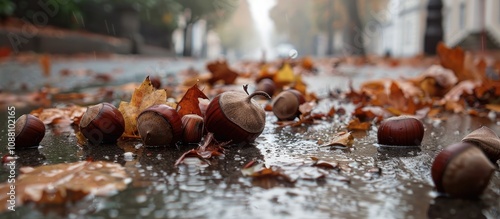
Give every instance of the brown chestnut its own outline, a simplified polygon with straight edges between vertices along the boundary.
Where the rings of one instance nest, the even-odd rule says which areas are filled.
[[[177,111],[173,108],[169,106],[165,105],[155,105],[146,109],[140,113],[137,119],[137,128],[140,135],[145,145],[152,146],[167,146],[172,145],[179,141],[182,135],[182,125],[181,118]]]
[[[113,105],[109,103],[100,103],[100,104],[89,106],[83,116],[81,120],[79,125],[80,131],[87,139],[90,143],[95,145],[102,143],[113,143],[123,134],[125,127],[124,117],[118,109]]]
[[[276,85],[273,80],[272,80],[268,78],[263,78],[265,79],[260,80],[257,85],[256,87],[256,91],[262,91],[266,92],[269,96],[273,96],[276,90]]]
[[[392,117],[382,121],[378,129],[377,134],[378,144],[385,146],[420,146],[424,135],[424,128],[423,123],[419,120],[413,117],[409,116],[398,116],[396,117]]]
[[[293,120],[301,114],[299,110],[299,106],[304,103],[305,103],[305,99],[303,95],[298,91],[293,89],[289,89],[281,92],[275,98],[273,102],[273,112],[276,117],[280,120]]]
[[[447,147],[436,156],[432,165],[431,172],[432,178],[438,192],[445,193],[452,197],[461,198],[475,198],[481,195],[484,190],[487,186],[492,175],[495,169],[493,165],[480,149],[471,144],[462,142],[451,145]]]
[[[219,141],[232,141],[232,143],[249,142],[253,142],[264,130],[266,118],[264,109],[254,100],[252,98],[259,95],[270,99],[269,95],[262,91],[257,91],[249,95],[247,91],[247,86],[244,86],[245,92],[228,91],[218,95],[211,101],[207,108],[205,118],[206,130],[214,134],[214,138]]]
[[[462,139],[462,142],[470,143],[475,145],[482,150],[489,159],[494,163],[500,159],[500,139],[494,131],[487,127],[484,126],[470,133]]]
[[[188,115],[184,115],[181,119],[183,128],[183,136],[182,141],[185,143],[199,143],[201,140],[203,136],[204,128],[204,121],[202,117],[198,115],[194,114],[186,114]]]
[[[33,147],[37,147],[43,138],[45,134],[45,126],[43,122],[38,118],[32,115],[28,114],[24,114],[17,119],[15,123],[15,149],[24,149]]]

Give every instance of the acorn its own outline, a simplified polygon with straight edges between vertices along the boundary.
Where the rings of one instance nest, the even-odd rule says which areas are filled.
[[[24,114],[17,119],[15,123],[15,149],[23,149],[35,147],[39,146],[39,145],[45,134],[45,126],[43,122],[38,118],[32,115],[28,114]]]
[[[185,143],[199,143],[201,140],[203,136],[204,128],[204,121],[202,117],[198,115],[194,114],[186,114],[188,115],[184,115],[181,119],[183,130],[182,141]]]
[[[413,117],[409,116],[399,116],[395,117],[392,117],[382,121],[378,129],[377,135],[378,143],[383,146],[420,146],[424,135],[424,128],[423,123],[419,120]]]
[[[470,133],[462,139],[462,142],[466,142],[475,145],[481,149],[490,160],[494,163],[500,159],[500,139],[494,131],[484,125],[483,127],[479,128]]]
[[[281,92],[275,98],[273,102],[273,112],[276,117],[280,120],[293,120],[301,114],[299,110],[299,106],[304,103],[305,103],[305,99],[303,95],[298,91],[293,89],[289,89]]]
[[[273,96],[276,90],[276,85],[273,80],[272,80],[268,78],[263,78],[265,79],[260,80],[257,85],[256,87],[256,91],[262,91],[266,92],[269,96]]]
[[[182,125],[181,118],[177,111],[173,108],[169,106],[165,105],[155,105],[146,109],[139,114],[137,118],[137,128],[140,135],[145,145],[152,146],[168,146],[173,145],[181,139],[182,135]]]
[[[83,116],[81,120],[79,125],[80,131],[87,139],[90,143],[96,145],[102,143],[113,143],[123,134],[125,127],[124,117],[118,109],[113,105],[109,103],[100,103],[100,104],[89,106]]]
[[[470,199],[479,197],[486,188],[495,169],[493,165],[480,149],[471,144],[462,142],[448,146],[436,156],[432,165],[431,172],[432,178],[438,192],[445,193],[452,197],[461,198],[466,198]]]
[[[266,118],[264,109],[254,100],[252,98],[256,96],[263,96],[270,99],[270,96],[266,93],[262,91],[257,91],[249,95],[247,91],[248,86],[245,84],[244,89],[246,93],[233,91],[226,91],[216,96],[210,103],[207,108],[205,118],[205,124],[207,131],[214,133],[214,138],[219,141],[232,141],[232,143],[253,142],[263,131],[265,126]]]

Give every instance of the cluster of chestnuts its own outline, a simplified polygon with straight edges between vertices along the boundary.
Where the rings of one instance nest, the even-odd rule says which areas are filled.
[[[256,96],[263,96],[270,99],[268,94],[262,91],[257,91],[251,94],[233,91],[228,91],[220,94],[213,99],[202,111],[205,112],[204,117],[194,114],[189,114],[182,116],[178,113],[176,109],[166,105],[154,105],[140,112],[137,118],[137,129],[140,136],[145,145],[152,146],[165,146],[174,145],[180,141],[184,143],[199,143],[206,132],[210,132],[214,134],[215,139],[219,141],[230,141],[233,143],[248,142],[252,142],[263,132],[265,124],[265,110],[252,98]],[[124,129],[124,120],[119,110],[112,105],[107,103],[103,103],[89,107],[82,118],[80,125],[80,131],[91,143],[95,144],[115,142],[123,133]]]

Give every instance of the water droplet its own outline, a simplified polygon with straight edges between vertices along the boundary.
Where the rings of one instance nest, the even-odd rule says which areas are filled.
[[[147,199],[146,195],[138,195],[136,198],[136,202],[138,203],[142,203],[146,201]]]
[[[289,54],[289,58],[293,59],[297,58],[298,54],[298,51],[294,49],[292,49],[291,51],[290,49],[288,56]]]
[[[124,160],[127,161],[132,161],[134,158],[134,154],[131,152],[126,152],[122,155],[124,155]]]

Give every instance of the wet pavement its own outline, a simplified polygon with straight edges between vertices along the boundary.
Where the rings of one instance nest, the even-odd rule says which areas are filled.
[[[191,157],[177,167],[173,165],[183,152],[196,147],[192,145],[181,145],[177,148],[144,148],[139,141],[120,142],[116,145],[77,146],[74,130],[58,133],[49,127],[39,149],[18,152],[18,166],[51,164],[90,159],[117,162],[124,166],[133,179],[127,189],[111,197],[93,197],[74,203],[63,205],[42,206],[31,204],[16,208],[15,212],[1,213],[0,218],[500,218],[500,171],[495,172],[489,185],[480,200],[464,200],[441,197],[435,191],[430,175],[430,169],[434,156],[443,148],[462,139],[468,133],[482,126],[487,126],[500,134],[500,120],[476,117],[459,114],[448,114],[446,120],[436,120],[424,119],[425,133],[420,150],[382,150],[376,146],[376,125],[367,131],[352,132],[355,138],[353,146],[347,149],[340,149],[318,146],[318,140],[326,141],[334,134],[345,130],[349,117],[345,115],[337,115],[318,124],[298,127],[279,127],[274,116],[268,112],[266,127],[263,133],[253,144],[227,146],[225,157],[217,157],[204,162]],[[421,69],[375,69],[371,67],[342,67],[343,75],[324,75],[312,76],[304,79],[320,94],[335,88],[344,89],[347,85],[346,81],[351,78],[355,85],[369,78],[408,76],[416,75]],[[160,60],[148,60],[144,62],[104,64],[110,70],[118,67],[124,69],[123,77],[117,83],[142,80],[148,66],[160,66],[162,72],[177,72],[174,68]],[[279,180],[261,180],[243,176],[241,168],[253,159],[271,166],[278,167],[288,175],[294,182]],[[313,167],[311,156],[326,162],[338,164],[339,168],[327,169]],[[331,106],[342,104],[338,100],[326,99],[319,103],[317,110],[326,112]],[[5,182],[8,175],[7,168],[1,168],[0,181]],[[4,146],[6,142],[6,131],[3,127],[0,131],[0,141]],[[67,87],[87,86],[83,79]],[[97,65],[99,61],[82,64],[86,68]],[[124,156],[124,152],[132,152],[136,155],[131,159]],[[16,114],[21,115],[31,109],[18,109]],[[5,124],[6,116],[1,116],[0,123]],[[180,69],[192,64],[187,63],[176,67]],[[29,70],[24,68],[12,67],[18,71]],[[34,87],[41,83],[32,79]],[[202,66],[201,62],[194,62],[194,66]],[[72,63],[61,63],[61,68]],[[7,150],[1,148],[2,156]],[[2,80],[3,86],[8,83]]]

